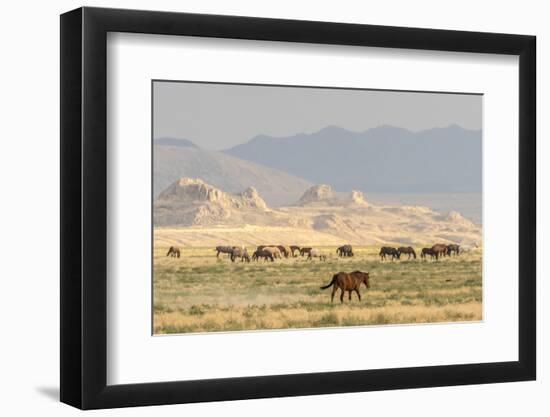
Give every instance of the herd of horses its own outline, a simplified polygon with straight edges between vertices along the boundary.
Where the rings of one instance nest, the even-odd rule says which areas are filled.
[[[294,245],[287,246],[283,245],[261,245],[250,255],[246,247],[242,246],[215,246],[216,256],[218,259],[221,254],[227,254],[231,261],[234,262],[239,259],[243,262],[259,261],[261,259],[274,262],[277,259],[297,257],[306,257],[306,260],[313,260],[315,257],[321,261],[326,261],[327,255],[318,249],[313,247],[302,247]],[[457,255],[461,254],[461,247],[457,244],[448,244],[438,243],[430,247],[421,248],[420,256],[423,260],[429,258],[437,260],[443,257]],[[395,247],[384,246],[380,250],[379,254],[381,261],[388,260],[400,260],[402,255],[407,255],[409,260],[418,258],[415,251],[412,246],[395,248]],[[347,244],[341,246],[336,249],[336,254],[340,257],[354,257],[353,245]],[[175,246],[171,246],[166,255],[172,257],[177,258],[181,258],[181,249]]]
[[[311,247],[302,247],[294,245],[287,246],[283,245],[262,245],[257,247],[250,257],[250,255],[245,247],[232,246],[217,246],[215,249],[217,258],[221,254],[227,254],[233,263],[238,259],[239,259],[243,262],[259,261],[261,259],[274,262],[277,259],[299,257],[297,256],[306,257],[306,260],[312,260],[317,257],[320,261],[326,261],[326,254],[322,253],[319,249]]]
[[[423,259],[427,259],[428,255],[432,259],[438,260],[443,257],[456,255],[460,255],[461,249],[458,244],[448,244],[438,243],[430,247],[422,248],[420,256]],[[408,259],[416,259],[417,257],[414,248],[410,247],[401,247],[397,248],[385,246],[380,249],[379,255],[382,261],[388,259],[394,260],[395,259],[400,260],[402,254],[408,255]]]
[[[217,259],[222,254],[226,254],[234,262],[239,259],[243,262],[259,261],[260,259],[273,262],[277,259],[285,258],[304,257],[308,260],[317,258],[321,261],[326,261],[326,255],[317,248],[308,247],[277,245],[261,245],[250,256],[245,246],[217,246],[215,250]],[[356,270],[352,272],[340,272],[334,274],[330,283],[319,288],[323,290],[332,287],[331,302],[334,302],[334,297],[337,291],[340,290],[340,302],[344,303],[344,295],[347,290],[350,302],[354,291],[361,302],[360,286],[365,285],[366,289],[370,288],[369,273]],[[429,256],[433,259],[437,260],[442,257],[460,254],[461,250],[460,246],[456,244],[447,244],[437,243],[431,247],[422,249],[420,255],[423,260]],[[380,261],[401,259],[401,255],[408,255],[408,259],[417,259],[416,253],[413,247],[401,247],[397,248],[385,246],[379,251]],[[336,254],[340,257],[354,257],[352,245],[347,244],[336,248]],[[166,256],[181,258],[181,249],[171,245]]]

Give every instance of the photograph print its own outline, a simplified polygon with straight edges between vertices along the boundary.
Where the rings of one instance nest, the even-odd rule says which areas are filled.
[[[154,335],[382,325],[475,322],[483,320],[482,295],[483,236],[482,231],[482,94],[429,92],[153,80],[152,85],[152,127],[153,295],[152,328]]]

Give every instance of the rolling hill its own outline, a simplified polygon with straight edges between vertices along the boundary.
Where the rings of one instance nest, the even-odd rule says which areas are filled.
[[[249,187],[253,187],[258,190],[268,203],[273,206],[284,205],[296,201],[309,186],[313,185],[305,180],[270,167],[262,166],[253,162],[244,160],[219,152],[204,150],[189,141],[170,138],[164,138],[155,140],[153,150],[153,164],[154,174],[153,189],[154,199],[158,197],[159,193],[179,178],[184,177],[200,178],[210,184],[231,193],[239,192]]]

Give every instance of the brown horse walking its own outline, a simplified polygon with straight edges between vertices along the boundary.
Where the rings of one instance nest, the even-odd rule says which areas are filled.
[[[356,291],[359,301],[361,301],[360,286],[364,283],[367,289],[370,288],[369,279],[369,273],[367,272],[355,271],[350,273],[340,272],[334,275],[331,281],[328,285],[320,287],[322,289],[326,289],[332,286],[331,303],[333,302],[335,294],[338,288],[341,290],[340,299],[341,303],[343,303],[344,292],[349,291],[349,299],[351,302],[351,295],[352,291]]]

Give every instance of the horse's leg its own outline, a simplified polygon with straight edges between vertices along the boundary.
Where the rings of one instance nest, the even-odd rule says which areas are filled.
[[[341,288],[340,300],[343,305],[344,292],[345,292],[343,288]]]
[[[333,303],[334,296],[336,292],[337,288],[336,285],[333,285],[333,287],[331,297],[331,303]]]
[[[359,301],[361,301],[361,296],[358,288],[356,288],[355,291],[357,294]]]
[[[352,291],[353,290],[348,290],[349,296],[349,301],[351,301]]]

